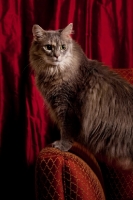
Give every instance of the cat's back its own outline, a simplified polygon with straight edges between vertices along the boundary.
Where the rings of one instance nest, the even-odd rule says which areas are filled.
[[[88,67],[87,71],[91,71],[89,73],[90,78],[91,78],[100,83],[101,82],[102,84],[102,82],[107,84],[114,88],[114,89],[118,87],[119,88],[127,88],[129,90],[133,91],[133,85],[130,83],[119,74],[113,69],[96,60],[92,60],[88,59]],[[104,85],[103,86],[104,88]]]
[[[88,58],[88,62],[85,67],[84,65],[84,71],[82,68],[82,79],[85,81],[82,81],[83,96],[84,96],[83,100],[84,104],[84,114],[85,112],[87,116],[88,110],[93,109],[95,109],[92,111],[96,112],[98,104],[100,109],[105,111],[105,107],[111,108],[110,107],[117,109],[117,108],[122,109],[124,109],[126,113],[127,111],[125,110],[133,110],[133,85],[128,82],[112,69],[107,66],[105,66],[101,63],[95,60],[89,60]],[[87,109],[87,114],[86,112]]]

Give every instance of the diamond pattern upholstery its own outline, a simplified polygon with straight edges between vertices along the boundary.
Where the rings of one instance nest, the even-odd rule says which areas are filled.
[[[133,68],[129,68],[131,69],[114,69],[115,71],[128,81],[132,84],[133,84]]]
[[[108,166],[103,163],[102,167],[101,167],[102,169],[105,185],[106,194],[107,200],[133,200],[133,171],[131,170],[127,170],[117,169],[112,166]]]
[[[101,171],[97,162],[93,156],[89,152],[85,154],[81,148],[80,149],[78,144],[73,147],[78,151],[82,152],[86,157],[90,158],[90,161],[94,167],[94,170],[82,159],[75,154],[71,152],[63,152],[57,149],[50,147],[44,148],[40,153],[37,160],[36,167],[36,192],[37,200],[45,200],[43,199],[52,200],[70,200],[68,199],[79,200],[105,200]]]

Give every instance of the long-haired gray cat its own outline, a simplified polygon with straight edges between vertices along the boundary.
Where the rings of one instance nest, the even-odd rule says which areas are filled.
[[[68,26],[61,30],[44,30],[38,25],[34,25],[32,30],[33,34],[33,41],[30,50],[30,63],[35,72],[36,83],[48,106],[52,118],[58,126],[60,131],[60,140],[53,143],[54,146],[62,150],[66,151],[70,149],[74,141],[77,141],[84,145],[95,155],[101,155],[111,161],[115,159],[126,168],[128,167],[132,167],[133,157],[133,86],[127,82],[112,70],[95,60],[88,59],[78,44],[71,38],[73,24],[71,22]]]

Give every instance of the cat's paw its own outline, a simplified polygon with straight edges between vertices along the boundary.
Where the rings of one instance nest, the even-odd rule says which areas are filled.
[[[62,151],[68,151],[72,146],[72,142],[68,141],[63,141],[65,142],[60,141],[56,141],[52,143],[52,147],[60,149]]]

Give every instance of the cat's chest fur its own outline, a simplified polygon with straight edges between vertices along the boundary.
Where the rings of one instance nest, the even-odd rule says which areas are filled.
[[[71,112],[77,112],[73,109],[75,108],[77,103],[78,103],[78,87],[76,83],[77,82],[78,72],[72,71],[74,72],[70,72],[74,75],[70,76],[69,68],[70,66],[69,64],[68,69],[69,70],[62,70],[62,66],[59,66],[52,68],[49,67],[48,70],[44,71],[44,73],[41,73],[36,76],[36,80],[38,87],[46,101],[46,102],[48,105],[50,112],[51,115],[55,122],[56,120],[57,122],[57,115],[61,113],[62,111],[62,116],[64,112],[65,113],[68,108],[71,109]]]

